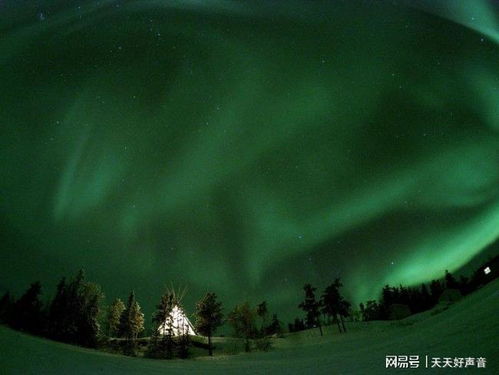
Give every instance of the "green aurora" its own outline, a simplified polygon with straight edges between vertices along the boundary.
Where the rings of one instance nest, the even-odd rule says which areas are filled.
[[[33,280],[41,279],[47,297],[60,277],[84,268],[89,279],[101,283],[108,297],[125,296],[132,287],[149,315],[165,284],[172,282],[189,287],[186,310],[208,289],[218,293],[228,309],[237,302],[266,300],[281,317],[294,317],[306,281],[321,288],[340,275],[347,295],[355,303],[375,297],[385,283],[415,284],[442,276],[445,269],[459,270],[499,236],[499,10],[489,1],[344,2],[230,1],[80,1],[0,1],[0,240],[0,288],[20,293]]]

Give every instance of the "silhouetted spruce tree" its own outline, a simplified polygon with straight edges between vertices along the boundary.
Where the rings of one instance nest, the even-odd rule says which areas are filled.
[[[421,287],[421,299],[422,311],[424,311],[428,309],[432,306],[431,297],[425,284],[423,283]]]
[[[339,290],[343,286],[340,279],[338,277],[333,283],[326,288],[321,298],[322,312],[333,318],[333,319],[338,325],[339,332],[346,332],[346,328],[344,323],[344,319],[350,315],[350,310],[351,304],[343,298]]]
[[[346,318],[351,315],[350,314],[350,310],[351,304],[340,295],[339,308],[339,314],[342,326],[344,332],[346,332],[346,327],[344,322],[344,318]]]
[[[380,305],[374,300],[368,300],[365,305],[361,304],[360,307],[364,322],[365,321],[378,320],[382,317]]]
[[[344,332],[346,332],[346,327],[344,322],[344,318],[347,318],[350,314],[350,310],[351,304],[343,297],[339,291],[339,289],[344,286],[341,282],[340,278],[336,278],[334,283],[338,291],[338,294],[339,298],[337,304],[338,302],[338,313],[341,321],[342,327]]]
[[[429,302],[430,304],[430,298],[428,290],[425,284],[423,283],[420,288],[415,287],[414,289],[413,287],[414,293],[413,297],[414,301],[414,304],[416,308],[414,312],[418,313],[426,310],[430,307]]]
[[[132,327],[133,337],[135,341],[144,330],[144,315],[141,310],[140,304],[136,301],[135,302],[132,306],[131,312],[132,322]]]
[[[89,347],[95,347],[100,328],[98,321],[100,309],[100,302],[103,296],[100,286],[94,283],[86,282],[83,270],[80,270],[75,277],[70,283],[66,283],[65,277],[58,283],[56,294],[51,303],[48,312],[49,329],[48,329],[50,337],[57,340]]]
[[[306,329],[305,324],[303,320],[304,319],[295,318],[294,325],[295,332],[296,331],[301,331]]]
[[[118,335],[118,331],[120,322],[120,318],[122,314],[125,309],[125,305],[120,298],[117,298],[108,306],[106,318],[107,333],[109,337],[113,337]]]
[[[407,287],[403,287],[401,284],[399,287],[400,295],[400,296],[397,303],[408,305],[409,305],[409,301],[410,299],[409,295],[409,291]]]
[[[158,330],[153,323],[153,328],[152,330],[150,339],[148,343],[147,349],[144,354],[145,357],[150,358],[165,358],[163,357],[162,356],[161,343],[160,341],[162,337]]]
[[[66,341],[69,334],[67,331],[69,324],[69,304],[67,290],[66,279],[63,277],[58,284],[56,293],[49,307],[48,320],[49,336],[55,340]]]
[[[470,293],[470,289],[469,278],[462,275],[461,275],[459,280],[458,287],[460,291],[463,295],[466,295]]]
[[[265,336],[266,332],[266,322],[268,314],[267,304],[266,301],[262,301],[257,307],[256,312],[260,319],[261,320],[260,333],[261,336]]]
[[[416,309],[417,297],[418,299],[417,293],[414,288],[408,287],[406,289],[407,296],[406,294],[406,304],[411,312],[412,313],[416,312],[417,307]]]
[[[131,291],[125,309],[120,317],[119,334],[122,337],[126,339],[124,350],[124,354],[129,355],[135,355],[136,345],[136,340],[139,334],[144,330],[144,316],[137,301],[136,300],[134,291]]]
[[[81,317],[83,310],[83,302],[81,296],[81,292],[83,288],[85,275],[83,270],[80,270],[75,277],[65,288],[64,295],[64,299],[65,305],[63,306],[62,329],[60,333],[61,335],[61,340],[70,343],[79,344],[81,339],[79,332],[79,328]]]
[[[446,288],[457,289],[459,288],[459,284],[458,283],[452,274],[447,270],[445,272],[445,278]]]
[[[188,358],[189,354],[189,350],[191,343],[189,333],[189,328],[186,323],[185,319],[179,318],[178,317],[177,326],[180,332],[179,334],[177,348],[177,353],[178,357],[183,359]],[[181,308],[181,305],[178,306]]]
[[[408,298],[408,302],[407,304],[411,313],[415,313],[420,311],[420,294],[418,288],[409,287],[407,288]]]
[[[382,294],[380,303],[384,305],[384,306],[388,308],[391,304],[395,303],[396,298],[395,289],[397,288],[394,288],[388,285],[385,285],[382,290]]]
[[[336,283],[333,283],[327,287],[324,291],[322,297],[321,295],[322,312],[326,314],[327,316],[331,317],[333,321],[337,323],[337,326],[340,333],[343,331],[340,325],[340,321],[338,317],[340,306],[339,307],[340,297],[339,292]]]
[[[97,340],[100,330],[100,326],[98,319],[100,308],[100,303],[104,296],[99,285],[95,284],[96,283],[85,282],[82,286],[79,297],[80,299],[80,307],[81,309],[79,313],[78,324],[78,344],[88,347],[95,347],[97,344]]]
[[[276,334],[278,335],[282,333],[281,323],[278,319],[276,314],[273,314],[272,317],[270,324],[267,328],[267,334],[273,335]]]
[[[318,326],[322,337],[323,333],[320,318],[320,314],[321,302],[316,300],[315,293],[316,288],[312,287],[310,284],[306,284],[303,288],[305,292],[305,298],[304,302],[300,303],[298,307],[299,307],[306,312],[306,320],[308,328],[312,328]]]
[[[135,294],[132,290],[128,298],[127,303],[123,312],[120,317],[120,325],[119,323],[118,333],[121,338],[132,339],[133,335],[131,325],[131,310],[132,306],[135,302]]]
[[[9,324],[15,329],[29,332],[35,334],[40,334],[43,330],[44,319],[42,313],[42,304],[39,298],[41,291],[41,285],[38,281],[31,284],[27,291],[13,304],[9,319]]]
[[[174,355],[174,343],[173,338],[174,334],[173,327],[173,309],[176,303],[175,294],[167,290],[161,297],[160,302],[156,307],[156,310],[152,317],[153,325],[153,331],[151,340],[148,347],[147,356],[154,358],[162,358],[171,359]]]
[[[72,319],[72,323],[76,326],[74,331],[77,331],[77,327],[78,317],[81,311],[82,303],[80,296],[83,286],[85,278],[85,274],[83,270],[79,270],[74,279],[68,284],[67,291],[69,297],[68,300],[70,305],[70,309],[69,313],[70,313]]]
[[[443,288],[441,282],[438,280],[432,280],[430,284],[430,291],[433,305],[437,303],[443,291]]]
[[[232,326],[234,330],[236,336],[244,338],[245,342],[245,351],[249,352],[251,348],[250,345],[250,339],[254,338],[256,330],[255,323],[255,312],[252,310],[247,302],[236,306],[232,312],[228,316],[228,321]]]
[[[351,309],[350,312],[350,321],[353,322],[358,322],[362,320],[362,316],[360,310],[355,309]]]
[[[0,300],[0,323],[7,323],[8,321],[13,304],[13,299],[8,291],[2,297]]]
[[[208,337],[209,355],[212,356],[213,352],[212,343],[211,339],[217,328],[222,325],[223,320],[222,303],[218,301],[215,293],[207,293],[202,300],[197,303],[196,308],[196,323],[195,323],[197,331],[201,334]]]
[[[365,307],[363,303],[361,303],[360,302],[359,307],[360,312],[361,320],[365,321],[368,320],[364,318],[366,318]]]

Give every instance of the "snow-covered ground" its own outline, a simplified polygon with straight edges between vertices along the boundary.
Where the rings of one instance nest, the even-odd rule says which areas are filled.
[[[275,341],[275,349],[270,352],[199,358],[194,360],[151,360],[139,358],[131,358],[85,349],[28,336],[0,326],[0,374],[7,374],[164,374],[183,374],[190,373],[211,374],[215,373],[226,374],[230,373],[239,374],[367,374],[413,372],[409,370],[385,368],[385,355],[418,355],[422,358],[420,372],[467,373],[499,374],[499,279],[445,310],[439,308],[396,322],[374,322],[349,324],[350,332],[340,336],[334,327],[329,328],[324,337],[319,337],[317,330],[300,332]],[[426,354],[430,357],[486,357],[486,368],[466,369],[451,368],[441,369],[424,368]]]

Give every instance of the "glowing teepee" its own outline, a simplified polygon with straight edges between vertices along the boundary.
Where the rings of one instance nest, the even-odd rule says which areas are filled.
[[[171,287],[166,289],[167,293],[166,295],[173,307],[169,315],[161,325],[159,326],[158,331],[160,335],[167,335],[170,329],[173,336],[180,336],[185,334],[192,335],[196,335],[193,325],[191,323],[181,307],[181,302],[186,292],[186,288],[176,290],[172,283]]]
[[[196,335],[195,331],[193,326],[181,308],[177,304],[172,308],[171,316],[167,318],[163,324],[158,328],[160,334],[164,335],[168,333],[168,329],[171,329],[173,336],[180,336],[183,334]]]

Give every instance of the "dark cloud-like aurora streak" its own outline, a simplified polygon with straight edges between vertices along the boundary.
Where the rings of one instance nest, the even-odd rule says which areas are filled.
[[[102,284],[108,297],[123,296],[133,287],[149,313],[166,282],[189,285],[188,304],[208,289],[218,292],[228,305],[245,300],[269,299],[273,309],[293,315],[305,281],[321,287],[341,275],[348,295],[356,302],[373,297],[385,283],[419,283],[462,267],[499,236],[499,45],[498,10],[491,2],[472,1],[424,2],[322,2],[151,1],[47,2],[34,5],[10,1],[0,3],[0,127],[0,208],[2,231],[1,287],[19,291],[36,278],[51,288],[59,277],[85,267],[90,278]]]

